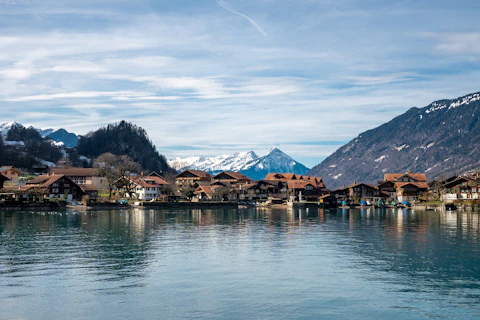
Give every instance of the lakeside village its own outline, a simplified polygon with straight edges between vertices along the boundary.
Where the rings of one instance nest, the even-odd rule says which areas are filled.
[[[241,173],[225,171],[215,175],[200,170],[187,170],[168,178],[154,172],[147,175],[135,175],[123,176],[115,180],[114,186],[108,182],[108,177],[99,175],[99,170],[94,168],[50,168],[42,174],[22,171],[11,166],[2,166],[0,170],[0,207],[57,206],[101,206],[124,205],[148,206],[177,205],[195,206],[210,205],[251,206],[293,206],[312,204],[322,207],[353,207],[357,206],[400,207],[425,204],[445,206],[449,209],[454,209],[458,206],[474,208],[480,204],[480,174],[476,172],[454,176],[441,180],[434,180],[427,182],[425,173],[387,173],[377,185],[355,182],[348,186],[334,190],[328,190],[322,178],[290,173],[270,173],[262,180],[254,181]]]

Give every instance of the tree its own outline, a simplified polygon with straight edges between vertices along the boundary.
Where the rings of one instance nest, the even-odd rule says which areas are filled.
[[[129,157],[124,155],[120,156],[117,156],[111,153],[104,153],[94,160],[94,167],[99,169],[98,174],[106,178],[108,183],[109,189],[109,199],[111,199],[112,194],[115,187],[120,178],[126,178],[121,181],[126,186],[127,192],[131,192],[131,189],[133,184],[129,178],[133,174],[140,174],[141,168],[139,164],[135,162]]]

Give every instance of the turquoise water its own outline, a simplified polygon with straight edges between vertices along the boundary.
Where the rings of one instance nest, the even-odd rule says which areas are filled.
[[[480,220],[478,213],[396,210],[340,210],[324,211],[316,209],[290,211],[278,209],[214,210],[134,210],[121,211],[0,212],[0,319],[255,319],[480,319]]]

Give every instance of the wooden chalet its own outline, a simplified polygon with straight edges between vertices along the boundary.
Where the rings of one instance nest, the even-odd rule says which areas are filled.
[[[245,184],[249,183],[253,180],[252,179],[243,174],[236,172],[226,171],[224,171],[212,177],[211,180],[212,183],[219,182],[228,184],[232,185],[241,184]]]
[[[443,185],[442,200],[450,201],[459,200],[476,200],[480,199],[480,177],[463,176],[459,176],[455,179],[447,182]]]
[[[399,202],[408,201],[413,201],[417,200],[419,195],[421,195],[428,190],[428,185],[426,181],[426,175],[422,173],[417,173],[408,172],[404,173],[389,173],[384,175],[384,180],[379,182],[378,186],[381,192],[388,192],[391,196],[393,195],[392,184],[395,191],[395,195],[394,195]]]
[[[180,187],[180,188],[191,187],[198,187],[201,183],[205,184],[209,183],[212,177],[210,174],[204,171],[196,170],[186,170],[176,176],[175,177],[176,185]]]
[[[104,177],[100,177],[99,174],[98,169],[94,168],[80,168],[75,167],[71,168],[49,168],[49,174],[53,175],[57,175],[62,174],[70,179],[74,182],[79,185],[94,185],[97,189],[106,190],[109,188],[107,179]]]
[[[194,192],[195,197],[196,196],[195,200],[198,201],[221,201],[223,198],[223,194],[219,191],[224,187],[217,185],[199,185]]]
[[[59,175],[48,175],[40,176],[34,179],[27,182],[25,186],[20,189],[23,191],[30,191],[34,189],[38,190],[39,192],[43,192],[45,198],[52,198],[72,200],[80,200],[85,193],[79,186],[70,179],[61,174]]]
[[[279,180],[261,180],[255,181],[241,186],[240,191],[238,199],[242,200],[255,201],[266,201],[272,198],[279,198],[281,199],[286,198],[286,193],[281,194],[283,187],[283,183]]]
[[[356,182],[350,185],[333,191],[334,196],[341,201],[353,202],[358,202],[362,200],[369,201],[372,203],[378,200],[378,198],[383,198],[378,188],[373,185],[364,183],[356,183]]]
[[[19,181],[19,177],[21,173],[20,171],[16,169],[12,166],[4,166],[0,167],[0,174],[8,178],[11,182],[18,183]]]

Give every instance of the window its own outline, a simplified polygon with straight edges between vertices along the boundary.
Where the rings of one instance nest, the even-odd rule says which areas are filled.
[[[55,194],[59,192],[59,189],[57,188],[52,188],[52,193],[54,193]]]

